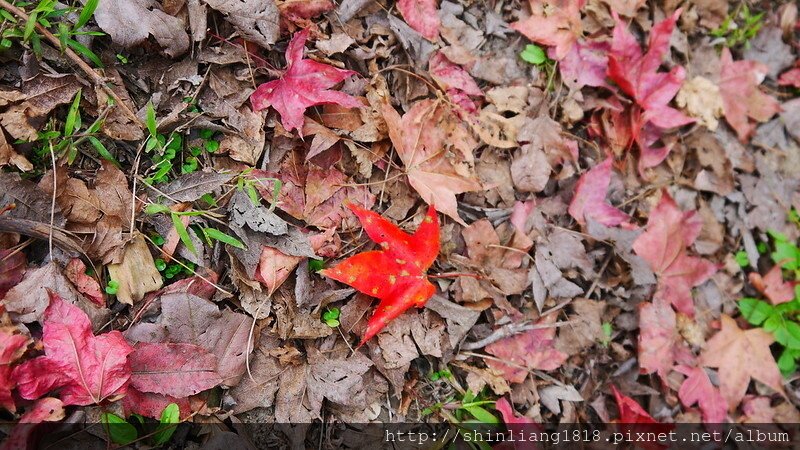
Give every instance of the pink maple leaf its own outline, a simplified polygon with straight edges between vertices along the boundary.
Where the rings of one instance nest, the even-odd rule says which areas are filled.
[[[357,73],[307,59],[303,59],[304,46],[310,31],[306,29],[295,34],[289,43],[285,53],[288,67],[280,78],[260,85],[251,96],[251,102],[254,110],[259,111],[272,106],[281,116],[281,123],[288,132],[294,129],[302,131],[306,109],[312,106],[324,104],[338,104],[345,107],[355,108],[363,105],[355,98],[342,92],[330,90],[331,87]]]
[[[426,39],[430,41],[435,41],[439,35],[440,21],[438,9],[436,0],[398,0],[397,7],[404,19],[412,29],[418,32]]]
[[[477,113],[478,107],[469,96],[479,97],[483,97],[484,95],[480,88],[470,74],[460,66],[452,62],[441,52],[436,52],[431,57],[429,61],[429,70],[430,74],[434,79],[446,92],[449,98],[455,103],[471,114]]]
[[[554,347],[556,327],[549,327],[530,330],[495,342],[485,347],[486,352],[495,356],[501,360],[510,362],[514,366],[492,359],[487,361],[487,365],[502,372],[504,378],[513,383],[521,383],[527,377],[528,369],[553,370],[561,366],[569,356]],[[549,315],[540,320],[539,324],[551,324],[555,321],[556,315]]]
[[[39,432],[37,424],[44,422],[53,422],[62,420],[65,416],[64,404],[57,398],[48,397],[37,400],[20,418],[19,421],[0,445],[0,450],[15,450],[33,448],[38,448],[38,439],[44,436],[47,432]]]
[[[604,161],[582,175],[575,188],[575,195],[569,206],[569,213],[579,224],[585,224],[589,218],[607,226],[616,226],[627,222],[630,218],[627,214],[606,202],[605,199],[611,179],[612,157]]]
[[[16,380],[18,391],[24,399],[36,399],[51,391],[59,390],[59,396],[65,405],[90,405],[118,398],[125,394],[131,373],[127,357],[133,350],[119,331],[113,331],[97,336],[93,336],[90,319],[81,309],[63,300],[56,294],[50,292],[50,303],[44,314],[43,339],[45,354],[15,367],[11,377]]]
[[[0,407],[15,413],[15,403],[11,393],[16,384],[15,380],[11,377],[13,363],[22,356],[31,342],[30,338],[26,336],[12,331],[0,329]]]
[[[740,141],[747,142],[757,126],[750,121],[763,122],[768,120],[775,114],[781,111],[779,102],[771,96],[760,91],[758,87],[770,70],[760,62],[746,60],[740,61],[733,61],[729,48],[724,48],[722,52],[719,85],[720,93],[722,97],[724,114],[727,121],[736,132]]]
[[[560,62],[559,67],[561,77],[568,86],[573,89],[580,89],[584,86],[607,87],[606,76],[608,68],[608,53],[611,45],[607,42],[595,40],[587,40],[576,42]]]
[[[792,301],[795,296],[795,286],[798,282],[787,282],[783,280],[782,268],[782,264],[777,264],[769,271],[763,277],[756,272],[750,273],[748,277],[751,284],[760,292],[769,299],[772,304],[775,305]]]
[[[784,86],[791,86],[795,88],[800,88],[800,60],[798,60],[795,68],[789,70],[780,75],[778,80],[778,84]]]
[[[586,0],[558,0],[552,1],[530,0],[531,15],[526,19],[510,24],[511,28],[519,32],[532,41],[545,45],[554,47],[551,55],[554,59],[561,60],[568,54],[582,32],[581,16],[580,12]]]
[[[655,296],[665,299],[674,305],[677,310],[691,316],[695,313],[690,289],[708,280],[717,271],[717,266],[705,259],[689,256],[686,249],[696,240],[702,227],[702,221],[695,211],[682,212],[668,193],[664,190],[659,204],[652,210],[644,233],[637,238],[633,245],[634,251],[647,262],[658,277],[658,286]]]
[[[728,405],[720,390],[712,384],[706,371],[700,367],[692,367],[683,365],[679,365],[674,368],[679,372],[687,376],[679,389],[678,395],[684,406],[689,407],[695,403],[699,406],[702,413],[704,423],[720,423],[724,422],[727,414]]]
[[[608,60],[608,75],[619,87],[623,92],[634,99],[635,103],[630,112],[630,125],[633,139],[638,145],[641,153],[639,164],[640,171],[660,164],[668,154],[670,148],[654,148],[653,146],[665,129],[678,127],[695,121],[668,104],[680,89],[685,77],[685,68],[676,65],[668,73],[658,71],[669,48],[670,38],[681,11],[680,8],[669,18],[654,25],[651,29],[647,53],[643,53],[638,41],[618,15],[614,14],[616,25],[614,29]]]

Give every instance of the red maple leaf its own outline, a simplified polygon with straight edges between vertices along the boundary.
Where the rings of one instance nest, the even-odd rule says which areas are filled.
[[[397,7],[404,19],[412,29],[418,32],[425,38],[430,41],[435,41],[439,34],[440,20],[436,0],[398,0]]]
[[[63,300],[56,294],[50,292],[50,303],[44,314],[43,339],[45,354],[13,368],[12,378],[16,380],[18,391],[24,399],[36,399],[51,391],[59,390],[59,396],[65,405],[77,405],[84,406],[118,398],[125,394],[131,374],[128,356],[133,350],[119,331],[113,331],[97,336],[93,336],[90,319],[81,309]]]
[[[272,106],[281,116],[281,123],[288,132],[294,129],[302,130],[304,122],[304,112],[308,107],[324,104],[336,104],[352,108],[363,106],[357,99],[341,92],[328,89],[357,73],[307,59],[303,59],[304,46],[310,31],[306,29],[295,34],[289,43],[285,53],[287,68],[280,78],[260,85],[251,96],[251,102],[254,110],[259,111]]]
[[[694,316],[694,307],[690,289],[708,280],[717,271],[717,266],[705,259],[689,256],[686,249],[699,237],[703,222],[694,211],[683,212],[664,189],[659,204],[652,210],[644,233],[637,238],[633,245],[634,251],[647,262],[658,277],[658,287],[655,295],[672,303],[678,311],[690,316]]]
[[[513,383],[520,383],[524,381],[531,369],[547,370],[554,370],[561,366],[569,356],[555,348],[555,339],[556,327],[545,327],[554,323],[557,315],[550,314],[540,319],[537,324],[544,327],[526,331],[497,341],[485,347],[486,352],[498,358],[485,361],[488,366],[500,371],[505,379]],[[504,364],[505,360],[511,364]]]
[[[795,296],[795,286],[799,283],[791,281],[787,282],[783,280],[782,268],[782,264],[777,264],[769,271],[763,277],[755,271],[748,275],[749,282],[775,305],[792,301]]]
[[[779,102],[771,96],[760,91],[758,87],[765,77],[769,70],[763,63],[745,60],[741,61],[733,61],[732,56],[728,47],[722,50],[719,87],[723,102],[724,113],[726,120],[736,132],[740,141],[746,142],[755,130],[756,126],[749,119],[764,123],[781,110]]]
[[[616,423],[633,424],[659,424],[651,415],[644,410],[638,402],[620,392],[615,386],[611,385],[611,388],[619,409],[619,417]]]
[[[612,158],[608,158],[581,176],[575,188],[575,195],[569,206],[569,213],[579,224],[585,224],[587,217],[609,227],[627,223],[630,218],[626,213],[607,203],[605,199],[611,179]]]
[[[629,111],[629,121],[633,139],[638,145],[641,153],[639,164],[640,171],[660,164],[669,152],[669,147],[657,148],[652,147],[665,129],[677,127],[693,122],[695,120],[668,105],[679,90],[685,77],[685,68],[676,65],[668,73],[658,71],[668,50],[671,35],[681,11],[680,8],[669,18],[654,25],[651,31],[647,52],[643,53],[636,38],[628,29],[627,25],[615,14],[616,25],[614,29],[608,60],[608,75],[620,88],[626,94],[634,99],[635,103]]]
[[[426,271],[434,262],[440,249],[439,232],[439,221],[434,208],[430,205],[426,216],[415,233],[411,236],[386,219],[375,213],[350,203],[349,208],[356,214],[369,237],[383,248],[380,250],[364,252],[350,257],[331,268],[320,271],[323,275],[349,285],[363,293],[381,300],[376,311],[369,321],[360,345],[374,336],[389,322],[413,306],[422,307],[436,291],[436,287],[427,280]]]

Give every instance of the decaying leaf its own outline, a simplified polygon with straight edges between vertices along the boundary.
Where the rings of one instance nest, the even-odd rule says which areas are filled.
[[[279,12],[274,0],[202,0],[210,7],[226,15],[227,19],[233,24],[242,37],[267,49],[274,44],[279,36]]]
[[[735,320],[724,314],[721,318],[722,329],[708,341],[700,357],[699,363],[703,366],[717,368],[720,380],[720,391],[728,405],[728,409],[733,409],[740,403],[746,392],[751,378],[764,384],[776,392],[784,394],[783,380],[769,347],[774,341],[773,336],[762,329],[758,328],[747,330],[740,329]]]
[[[162,11],[154,0],[120,0],[111,2],[105,1],[99,2],[94,14],[94,18],[101,29],[109,34],[114,42],[121,46],[129,48],[142,44],[151,34],[163,48],[165,53],[174,57],[183,53],[189,48],[190,40],[185,30],[183,20],[172,16]]]
[[[163,286],[163,280],[155,265],[152,255],[142,235],[138,235],[125,246],[121,262],[117,264],[111,264],[107,266],[110,278],[118,283],[117,300],[123,303],[131,305],[140,300],[149,292],[157,290]]]
[[[537,323],[541,328],[530,330],[498,341],[486,346],[485,351],[499,359],[487,359],[487,365],[503,372],[504,377],[511,383],[520,383],[524,381],[530,370],[536,369],[541,370],[555,370],[565,362],[569,356],[554,348],[555,327],[551,326],[555,321],[556,315],[548,315]]]
[[[404,163],[407,176],[411,185],[427,203],[460,223],[465,224],[458,214],[455,194],[483,189],[474,172],[473,151],[476,144],[466,127],[456,119],[455,115],[442,101],[424,100],[418,102],[402,117],[388,104],[383,104],[382,113],[389,129],[389,135],[396,151]]]

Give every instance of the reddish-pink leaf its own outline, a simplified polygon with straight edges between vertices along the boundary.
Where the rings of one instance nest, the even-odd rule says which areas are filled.
[[[654,25],[650,33],[648,51],[643,53],[636,39],[622,20],[614,13],[616,21],[608,61],[608,75],[620,88],[624,93],[633,98],[636,104],[630,111],[630,126],[633,138],[637,143],[641,152],[639,165],[640,171],[660,164],[669,152],[669,147],[652,148],[659,139],[663,129],[672,128],[691,123],[695,120],[668,105],[679,90],[685,77],[685,70],[680,66],[675,66],[667,73],[658,71],[669,48],[670,37],[681,11],[680,8],[670,17]]]
[[[369,320],[360,346],[375,335],[390,321],[396,318],[413,306],[422,307],[436,291],[436,287],[427,280],[426,272],[436,259],[440,249],[439,236],[439,222],[435,209],[430,205],[426,216],[415,233],[411,236],[386,219],[375,213],[351,204],[350,208],[358,217],[368,237],[381,246],[381,250],[363,252],[350,257],[333,267],[319,272],[323,275],[349,285],[363,293],[381,300],[375,313]]]
[[[26,268],[26,259],[25,254],[19,250],[4,249],[0,251],[0,298],[4,297],[6,292],[21,281],[24,276]]]
[[[127,358],[132,350],[119,331],[113,331],[94,337],[88,316],[82,310],[50,292],[50,304],[44,314],[43,340],[45,355],[26,362],[14,368],[12,376],[17,382],[19,394],[25,399],[36,399],[51,391],[59,389],[59,396],[65,405],[84,405],[98,404],[104,400],[117,398],[124,395],[131,373]]]
[[[152,393],[147,393],[141,392],[130,386],[125,396],[122,400],[122,406],[127,416],[134,413],[144,416],[158,419],[161,415],[164,409],[171,403],[175,403],[178,405],[181,419],[189,417],[193,412],[193,405],[198,402],[193,402],[193,398],[178,398]],[[198,409],[203,406],[204,402],[199,402]]]
[[[288,278],[298,265],[305,258],[300,256],[288,255],[277,249],[272,247],[264,246],[261,252],[259,262],[255,276],[256,281],[263,283],[267,287],[269,295],[276,291]],[[328,252],[330,246],[334,246],[334,250],[338,250],[338,241],[335,240],[335,229],[331,228],[325,232],[309,236],[309,243],[316,254],[321,257],[324,252]]]
[[[75,286],[78,291],[85,295],[87,299],[99,306],[105,307],[105,299],[102,293],[99,283],[92,277],[86,274],[86,266],[79,258],[73,258],[67,265],[65,269],[65,275]]]
[[[706,371],[702,368],[679,365],[675,369],[679,372],[687,376],[680,388],[678,394],[682,403],[687,407],[697,404],[702,412],[703,423],[721,423],[725,421],[727,413],[727,404],[719,389],[712,384]]]
[[[436,0],[398,0],[397,7],[404,19],[412,29],[420,33],[423,37],[432,42],[436,40],[439,34],[440,22],[439,13]]]
[[[453,63],[441,52],[435,52],[431,57],[429,61],[429,73],[434,79],[446,92],[452,101],[460,106],[466,111],[472,114],[477,113],[478,107],[469,96],[483,97],[483,93],[473,78],[460,66]]]
[[[658,286],[656,295],[672,303],[677,310],[690,316],[694,315],[694,306],[690,290],[708,279],[717,271],[717,266],[707,260],[687,255],[687,248],[698,238],[703,222],[694,211],[682,212],[664,189],[659,204],[651,211],[645,232],[637,238],[633,245],[634,251],[648,263],[651,268],[658,276]]]
[[[795,288],[796,282],[785,282],[783,279],[782,268],[782,264],[777,264],[763,277],[756,272],[750,273],[748,277],[752,285],[760,292],[769,299],[772,304],[775,305],[792,301],[795,296]]]
[[[730,51],[727,47],[722,50],[719,87],[723,102],[724,115],[727,121],[736,132],[740,141],[747,142],[757,126],[750,121],[765,122],[781,110],[779,102],[771,96],[762,92],[759,87],[769,70],[764,64],[754,61],[733,61]]]
[[[35,440],[41,437],[43,433],[35,433],[38,427],[35,425],[44,422],[52,422],[61,420],[65,417],[64,404],[59,399],[48,397],[36,401],[22,416],[19,421],[1,445],[0,450],[18,450],[32,448],[37,448]]]
[[[615,386],[611,385],[612,390],[619,409],[619,416],[618,423],[631,424],[659,424],[656,420],[640,406],[638,402],[620,392]]]
[[[639,353],[638,358],[640,370],[643,374],[657,373],[664,378],[672,368],[675,360],[675,347],[678,342],[679,337],[676,327],[676,316],[670,305],[657,297],[652,303],[645,302],[639,305],[639,324],[640,332],[638,340],[638,347]]]
[[[553,59],[561,60],[568,54],[582,32],[581,16],[580,12],[586,0],[558,0],[552,1],[530,0],[531,16],[524,20],[509,25],[532,41],[545,45],[554,47]]]
[[[800,88],[800,63],[797,67],[787,71],[780,75],[778,80],[778,84],[785,86],[791,86],[795,88]]]
[[[606,194],[611,180],[612,158],[608,158],[604,161],[582,175],[576,186],[575,195],[569,207],[569,214],[581,224],[585,224],[588,218],[607,226],[615,226],[627,223],[630,218],[627,214],[617,208],[612,206],[605,201]]]
[[[291,0],[289,1],[281,2],[278,6],[282,17],[283,16],[299,19],[310,19],[332,10],[335,6],[331,0]]]
[[[31,342],[30,338],[16,332],[12,329],[0,329],[0,407],[12,412],[15,412],[15,404],[11,392],[16,385],[15,380],[11,377],[12,369],[12,364],[16,362],[25,352]]]
[[[531,424],[536,423],[533,419],[520,415],[514,410],[513,406],[506,397],[504,397],[496,401],[495,408],[501,415],[505,424]]]
[[[180,398],[190,396],[219,385],[223,380],[216,371],[217,363],[217,357],[204,348],[194,344],[178,343],[146,343],[140,342],[135,347],[129,358],[132,373],[130,380],[131,387],[143,392],[150,392]]]
[[[526,379],[530,369],[549,370],[554,370],[561,366],[569,356],[554,347],[554,340],[556,331],[556,327],[546,327],[527,331],[495,342],[485,347],[486,352],[495,356],[500,360],[490,359],[485,361],[488,366],[501,371],[506,379],[513,383],[520,383]],[[555,322],[556,315],[548,315],[539,321],[538,325],[547,325]],[[515,365],[507,365],[500,361],[507,361]]]
[[[339,91],[329,90],[336,84],[357,73],[307,59],[303,59],[304,46],[309,34],[309,30],[302,30],[294,35],[286,50],[287,67],[281,78],[260,85],[251,96],[251,103],[256,111],[272,107],[280,114],[283,127],[288,131],[295,129],[302,130],[304,121],[304,112],[309,107],[322,104],[336,104],[354,108],[363,106],[357,99]]]
[[[570,87],[577,90],[584,86],[607,87],[606,77],[608,66],[608,54],[610,47],[608,42],[593,40],[577,42],[559,63],[560,74],[565,83]]]

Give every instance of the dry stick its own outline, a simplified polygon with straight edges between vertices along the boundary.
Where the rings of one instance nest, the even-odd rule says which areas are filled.
[[[95,85],[100,87],[108,95],[122,108],[125,114],[129,116],[141,129],[144,125],[138,117],[111,88],[106,85],[105,80],[101,75],[85,62],[74,51],[68,47],[62,47],[61,41],[47,29],[36,22],[35,26],[38,32],[42,34],[49,42],[62,52],[80,68],[91,80]],[[26,22],[31,19],[25,11],[5,0],[0,0],[0,7],[9,12],[17,16],[21,19]]]
[[[565,321],[551,324],[544,324],[538,325],[522,323],[512,323],[499,328],[486,337],[478,341],[466,343],[460,347],[464,350],[473,350],[481,348],[504,338],[527,331],[539,329],[554,328],[566,325],[572,323],[571,321]]]

